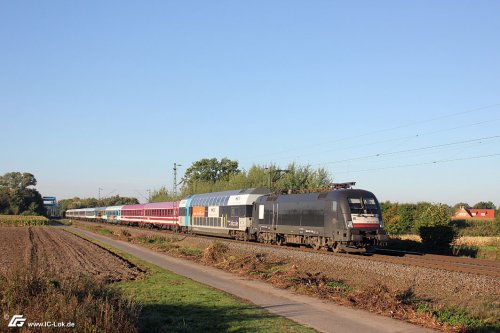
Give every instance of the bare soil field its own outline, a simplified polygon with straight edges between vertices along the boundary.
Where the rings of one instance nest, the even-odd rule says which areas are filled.
[[[84,276],[90,276],[97,281],[112,282],[135,279],[142,271],[134,265],[110,252],[94,244],[61,229],[46,227],[3,227],[0,231],[0,272],[6,272],[14,270],[23,264],[30,266],[37,265],[66,279],[76,278]]]

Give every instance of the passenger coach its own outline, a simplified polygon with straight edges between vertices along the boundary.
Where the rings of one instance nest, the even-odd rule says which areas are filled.
[[[185,229],[190,230],[196,233],[205,234],[215,234],[222,235],[239,239],[247,239],[248,231],[251,226],[253,204],[257,198],[270,192],[268,189],[260,188],[254,188],[250,189],[238,190],[192,195],[179,202],[179,225]]]

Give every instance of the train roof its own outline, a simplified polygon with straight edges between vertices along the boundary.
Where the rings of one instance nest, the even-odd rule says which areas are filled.
[[[182,201],[181,207],[185,207],[186,200],[189,200],[189,206],[224,206],[230,204],[235,204],[233,199],[238,198],[236,197],[243,199],[237,204],[247,204],[248,198],[268,194],[271,192],[265,188],[250,188],[248,189],[234,190],[218,192],[207,193],[191,195],[186,199]]]
[[[375,197],[373,193],[365,190],[359,189],[339,189],[326,192],[303,193],[295,194],[270,195],[263,198],[258,199],[259,202],[273,201],[276,202],[294,202],[299,201],[303,202],[329,199],[334,200],[345,199],[349,197],[357,197],[366,196]]]
[[[135,210],[139,209],[143,209],[145,205],[146,204],[135,204],[133,205],[126,205],[122,207],[122,210],[128,210],[133,209]]]
[[[108,211],[121,210],[124,206],[122,205],[120,206],[110,206],[106,207],[106,211]]]
[[[159,202],[155,203],[151,203],[145,204],[144,208],[147,209],[171,209],[175,208],[179,206],[179,203],[177,202]]]

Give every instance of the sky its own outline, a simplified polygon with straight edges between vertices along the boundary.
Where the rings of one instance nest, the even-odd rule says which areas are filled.
[[[225,157],[238,161],[242,169],[273,163],[285,168],[290,162],[328,169],[335,182],[357,181],[356,187],[373,191],[380,201],[416,202],[425,201],[446,203],[492,201],[500,207],[500,26],[498,1],[318,1],[1,1],[0,11],[0,174],[16,171],[33,173],[38,181],[37,188],[42,194],[59,198],[92,197],[113,195],[133,196],[144,202],[148,190],[173,187],[173,164],[178,163],[178,180],[192,163],[202,158]]]

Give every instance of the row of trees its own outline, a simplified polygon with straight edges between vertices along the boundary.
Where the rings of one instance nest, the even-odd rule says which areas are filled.
[[[420,202],[415,204],[409,203],[400,203],[388,201],[381,203],[383,216],[386,230],[391,233],[395,234],[410,233],[418,233],[421,226],[438,226],[449,225],[451,222],[451,218],[457,208],[464,206],[468,208],[497,209],[492,202],[479,202],[472,206],[465,203],[458,203],[452,207],[444,204],[435,204],[427,202]],[[498,220],[500,217],[500,210],[496,210],[495,214]]]
[[[152,202],[168,201],[177,200],[190,194],[194,194],[248,188],[259,187],[267,187],[274,191],[294,189],[315,188],[320,188],[329,187],[332,182],[332,178],[326,169],[322,168],[314,169],[309,166],[301,166],[291,163],[284,170],[276,165],[262,166],[264,165],[254,165],[248,170],[241,170],[237,161],[224,158],[220,160],[214,158],[210,159],[203,159],[195,162],[187,169],[181,182],[182,186],[179,196],[174,196],[164,187],[152,192],[150,200]]]
[[[125,205],[138,204],[139,202],[137,198],[129,197],[121,197],[117,195],[115,196],[100,199],[92,198],[83,198],[76,197],[69,199],[58,200],[59,210],[62,213],[69,209],[75,209],[93,207],[101,207],[116,206]]]
[[[454,205],[453,208],[457,209],[461,207],[463,207],[467,209],[473,208],[476,209],[496,209],[496,207],[494,203],[490,201],[486,202],[482,201],[477,203],[472,206],[467,203],[461,202]]]
[[[45,215],[45,210],[41,194],[33,187],[38,183],[32,173],[9,172],[0,177],[0,214],[21,215]]]

